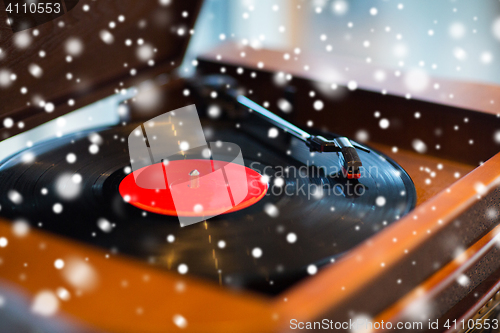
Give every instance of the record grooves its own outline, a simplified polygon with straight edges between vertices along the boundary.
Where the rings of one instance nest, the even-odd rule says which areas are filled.
[[[359,152],[367,171],[359,181],[324,175],[313,167],[306,167],[287,153],[290,147],[280,147],[265,142],[272,139],[264,137],[259,140],[234,126],[233,122],[212,121],[207,119],[202,123],[207,140],[233,142],[241,147],[246,166],[269,177],[269,189],[262,199],[244,209],[217,216],[207,221],[181,228],[176,217],[146,212],[125,202],[118,191],[120,184],[127,175],[123,169],[130,165],[126,137],[137,124],[98,130],[91,138],[99,141],[99,153],[89,153],[89,132],[76,134],[38,144],[4,161],[0,168],[0,181],[4,195],[0,197],[1,215],[13,220],[22,218],[28,221],[32,226],[103,248],[109,251],[134,257],[163,269],[175,271],[181,263],[188,266],[188,275],[200,276],[229,287],[251,289],[270,294],[277,294],[308,275],[307,267],[313,264],[319,267],[328,263],[410,211],[416,203],[415,188],[408,174],[393,161],[375,151],[369,153]],[[66,177],[66,185],[76,173],[82,177],[74,189],[61,186],[61,177]],[[102,230],[97,224],[103,218],[115,226],[108,230]],[[34,163],[23,163],[22,156],[26,153],[34,153]],[[344,192],[347,188],[357,186],[363,189],[362,195]],[[12,190],[21,195],[22,201],[16,203],[9,199]],[[77,156],[75,163],[68,163],[66,157],[70,152]],[[63,212],[55,213],[53,209],[56,203],[62,204]],[[385,199],[383,205],[377,205],[377,197]],[[373,174],[369,166],[377,167],[378,175]],[[326,192],[319,189],[336,189],[336,192]],[[253,249],[260,249],[261,255],[257,256]],[[282,174],[288,168],[289,174]]]

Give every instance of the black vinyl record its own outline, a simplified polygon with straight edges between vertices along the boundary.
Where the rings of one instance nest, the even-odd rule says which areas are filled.
[[[146,212],[125,202],[118,192],[118,187],[130,164],[126,138],[136,125],[122,126],[75,134],[37,144],[4,161],[0,167],[1,215],[12,220],[23,219],[38,228],[107,249],[112,254],[125,254],[145,261],[160,268],[184,273],[205,278],[232,288],[242,288],[275,294],[333,261],[361,242],[406,214],[414,207],[416,200],[415,188],[408,174],[392,160],[375,151],[359,153],[364,165],[362,179],[349,181],[340,175],[327,175],[319,169],[298,161],[292,148],[294,142],[289,139],[281,146],[266,136],[258,138],[231,122],[213,121],[206,119],[203,124],[207,140],[234,142],[240,146],[246,165],[269,177],[269,190],[260,201],[242,210],[217,216],[206,221],[181,228],[177,217]],[[75,189],[65,189],[62,194],[57,182],[63,177],[72,177],[76,174],[80,178]],[[328,157],[332,164],[338,163],[336,155],[330,153]],[[34,160],[26,163],[25,154],[33,154]],[[281,191],[285,188],[294,189],[292,194]]]

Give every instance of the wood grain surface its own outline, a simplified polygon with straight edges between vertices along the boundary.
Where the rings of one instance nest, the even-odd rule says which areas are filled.
[[[0,87],[0,123],[9,116],[17,124],[13,127],[0,129],[0,140],[13,135],[117,92],[121,89],[159,74],[170,72],[178,66],[184,54],[193,25],[201,5],[201,0],[172,1],[169,6],[161,6],[158,1],[144,1],[123,0],[119,1],[80,1],[76,7],[63,16],[34,28],[14,34],[6,23],[7,17],[1,2],[0,5],[0,70],[5,70],[18,77],[7,87]],[[67,57],[66,42],[76,38],[82,45],[83,49],[80,55],[73,55],[69,63]],[[34,64],[43,69],[40,77],[33,76],[28,69]],[[54,104],[55,110],[49,114],[40,105],[40,101]],[[112,36],[109,43],[104,42],[101,36],[106,31]],[[152,55],[143,59],[137,55],[141,50],[147,54],[149,50]],[[23,48],[16,41],[22,39],[28,40],[27,46]],[[26,125],[21,129],[17,125],[20,120]],[[22,86],[28,89],[26,94],[21,93]],[[152,67],[148,62],[149,58],[155,62]],[[70,99],[74,100],[74,105],[67,105]],[[115,23],[115,28],[110,28],[110,22]],[[124,19],[123,23],[118,19],[121,14]],[[181,16],[184,11],[188,13],[187,17]],[[126,45],[126,40],[130,40],[131,46]],[[85,11],[83,6],[89,6],[89,10]],[[179,35],[178,30],[182,29],[183,33]],[[44,56],[40,57],[40,52],[44,52]],[[69,72],[72,79],[67,79]]]
[[[13,283],[31,300],[39,292],[45,290],[55,292],[61,286],[68,290],[71,298],[67,301],[60,301],[60,313],[70,317],[91,327],[108,332],[168,332],[180,330],[191,332],[269,332],[275,326],[277,317],[273,315],[269,299],[243,292],[232,292],[212,283],[190,277],[186,277],[161,271],[137,261],[108,253],[98,249],[74,242],[37,230],[32,230],[24,237],[15,236],[11,223],[0,222],[0,236],[8,238],[8,245],[0,250],[0,279]],[[65,270],[72,261],[78,264],[75,274],[83,274],[87,277],[94,276],[95,283],[88,286],[69,283]],[[61,270],[55,268],[54,264],[57,259],[63,259],[66,267]],[[178,315],[185,319],[186,326],[175,324]]]

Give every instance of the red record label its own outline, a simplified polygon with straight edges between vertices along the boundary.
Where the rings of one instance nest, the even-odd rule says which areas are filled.
[[[167,164],[159,163],[145,167],[141,169],[127,175],[119,185],[119,192],[125,201],[141,209],[155,213],[174,216],[213,216],[236,211],[249,207],[259,201],[266,194],[269,184],[262,182],[262,176],[257,172],[244,166],[233,163],[209,160],[201,160],[193,159],[171,161]],[[158,189],[150,189],[139,187],[136,183],[136,177],[147,177],[150,184],[152,179],[158,185]]]

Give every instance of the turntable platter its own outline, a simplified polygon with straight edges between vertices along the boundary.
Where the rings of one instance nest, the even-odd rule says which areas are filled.
[[[364,174],[360,180],[348,180],[342,177],[327,176],[318,169],[299,162],[287,153],[288,148],[278,149],[262,142],[273,139],[258,140],[235,127],[233,122],[207,120],[203,124],[207,140],[233,142],[241,147],[246,167],[263,176],[269,187],[264,196],[245,208],[214,217],[204,222],[181,228],[176,217],[148,212],[125,202],[119,192],[120,184],[130,170],[126,138],[135,125],[123,126],[76,134],[41,143],[25,150],[5,161],[0,167],[0,181],[4,195],[0,197],[1,215],[13,220],[24,219],[35,227],[107,249],[112,255],[123,254],[137,258],[159,268],[202,277],[231,288],[246,288],[270,294],[276,294],[334,260],[364,240],[409,212],[415,205],[416,197],[414,185],[405,171],[394,162],[376,151],[359,153],[364,165]],[[34,154],[34,161],[26,164],[24,154]]]

